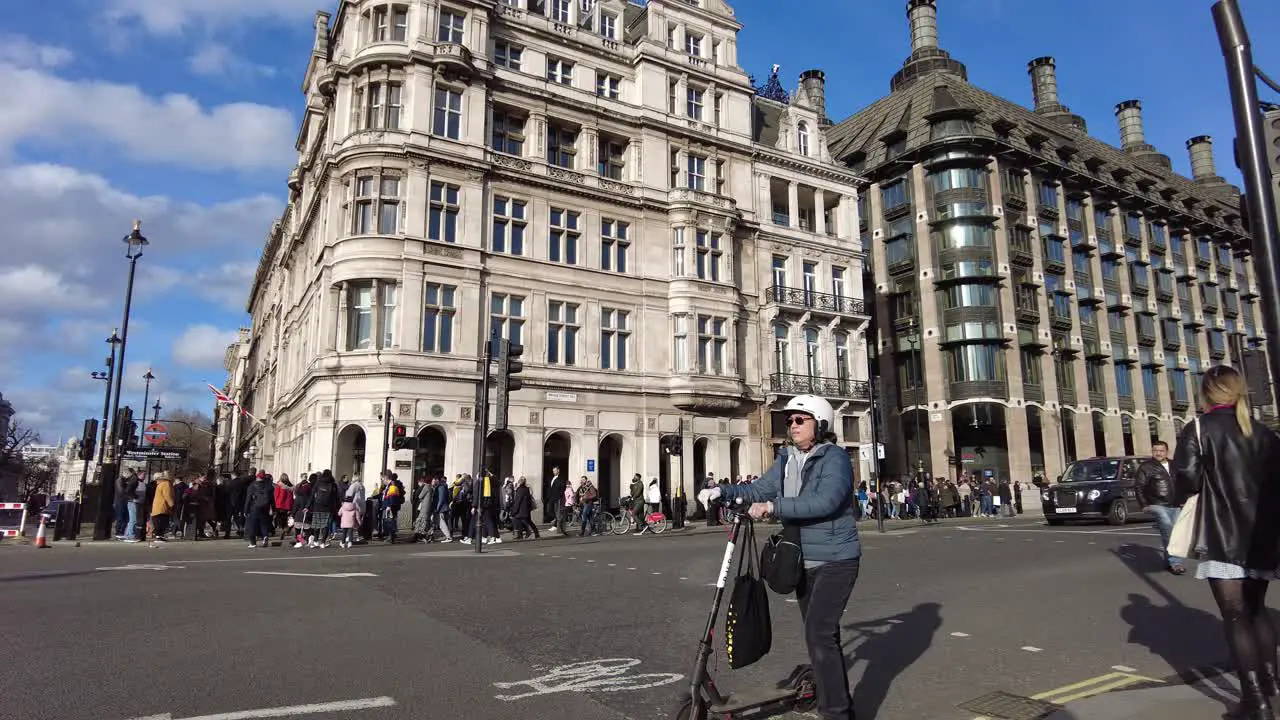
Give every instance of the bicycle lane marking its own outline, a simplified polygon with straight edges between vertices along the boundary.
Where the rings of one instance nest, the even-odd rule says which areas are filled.
[[[579,662],[553,667],[543,675],[528,680],[509,682],[494,682],[494,687],[500,690],[508,690],[524,686],[529,691],[517,694],[497,694],[494,699],[510,702],[537,696],[565,692],[581,693],[614,692],[648,689],[679,682],[685,675],[674,673],[644,673],[628,676],[627,672],[642,662],[636,658],[611,658]]]

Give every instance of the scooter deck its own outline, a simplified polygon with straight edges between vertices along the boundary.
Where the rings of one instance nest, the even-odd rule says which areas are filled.
[[[773,688],[763,688],[759,689],[748,689],[732,693],[723,703],[708,705],[707,709],[710,714],[723,713],[736,713],[771,706],[789,705],[797,699],[799,693],[795,690],[781,690]]]

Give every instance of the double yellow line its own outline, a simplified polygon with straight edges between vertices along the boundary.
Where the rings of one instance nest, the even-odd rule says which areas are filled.
[[[1117,671],[1029,696],[1033,699],[1062,705],[1130,687],[1143,684],[1164,684],[1164,681],[1131,673]],[[995,720],[991,718],[979,717],[973,720]]]

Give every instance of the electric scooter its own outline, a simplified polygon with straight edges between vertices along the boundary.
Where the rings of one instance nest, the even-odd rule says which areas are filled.
[[[727,545],[718,576],[712,604],[706,627],[699,644],[691,679],[690,691],[683,695],[674,720],[735,720],[757,715],[766,709],[791,710],[807,712],[817,705],[816,687],[811,667],[804,665],[797,667],[790,677],[772,689],[755,689],[724,694],[718,688],[708,669],[708,663],[714,649],[714,634],[737,543],[744,527],[753,521],[745,512],[734,509]]]

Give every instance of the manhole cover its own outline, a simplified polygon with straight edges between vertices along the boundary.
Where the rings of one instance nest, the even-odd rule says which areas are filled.
[[[1062,708],[1062,706],[1049,702],[998,691],[965,702],[958,705],[960,709],[1000,720],[1042,720]]]

